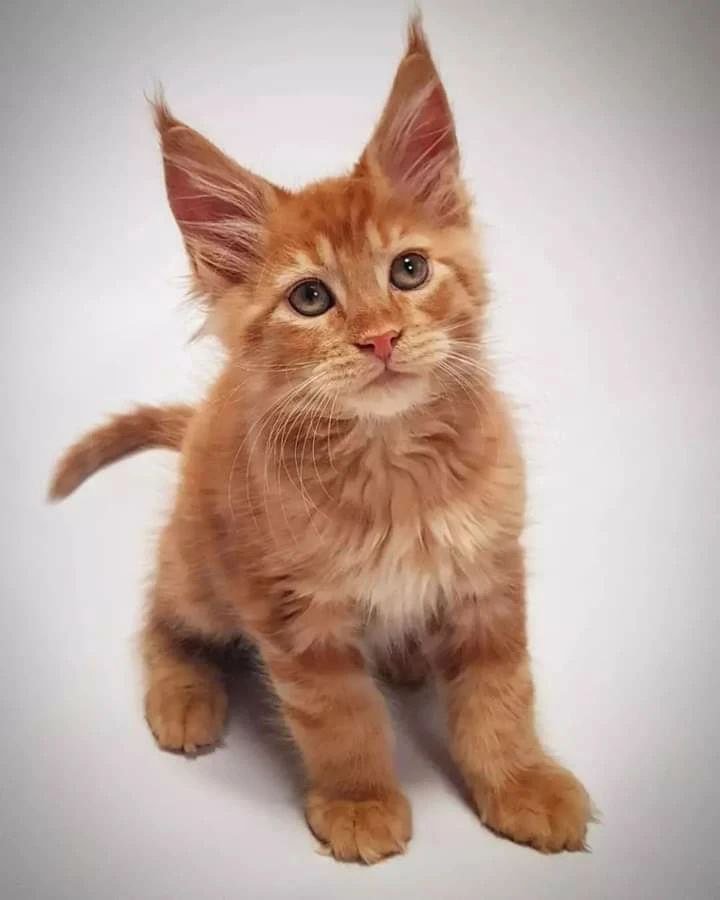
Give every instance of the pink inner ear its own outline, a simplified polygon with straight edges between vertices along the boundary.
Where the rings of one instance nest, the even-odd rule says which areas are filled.
[[[200,224],[212,224],[243,213],[235,206],[218,196],[214,196],[195,182],[191,175],[181,167],[170,162],[166,166],[166,186],[171,209],[178,223],[190,226]]]
[[[359,162],[357,170],[361,174],[378,170],[400,191],[422,204],[432,216],[441,218],[448,223],[468,222],[469,201],[459,177],[459,154],[452,115],[446,95],[433,61],[417,15],[410,21],[407,50],[397,70],[389,96],[373,136]]]
[[[203,226],[211,227],[227,220],[249,218],[253,211],[252,205],[249,201],[243,205],[243,191],[232,191],[232,200],[227,198],[227,194],[232,188],[217,181],[193,172],[174,161],[167,159],[165,167],[165,182],[171,209],[180,226],[199,226],[198,230],[204,230]]]
[[[218,160],[199,159],[170,150],[165,156],[165,179],[170,206],[184,237],[196,270],[199,265],[207,267],[228,282],[243,281],[256,258],[265,212],[266,199],[255,176],[238,166],[221,165]]]
[[[378,165],[385,176],[401,191],[425,206],[430,214],[446,221],[465,221],[468,210],[467,198],[459,179],[459,156],[452,114],[442,85],[429,55],[426,50],[410,52],[401,63],[382,116],[360,165]]]
[[[387,161],[389,173],[395,179],[411,187],[417,199],[426,200],[431,195],[433,188],[444,169],[452,169],[456,175],[457,151],[452,119],[444,91],[439,82],[435,82],[428,93],[420,94],[417,107],[409,110],[409,116],[395,142]]]

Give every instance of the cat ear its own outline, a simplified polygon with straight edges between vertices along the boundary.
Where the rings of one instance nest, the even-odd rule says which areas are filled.
[[[231,285],[245,282],[261,256],[268,216],[282,191],[234,162],[200,134],[172,116],[164,101],[161,97],[153,103],[156,126],[160,137],[163,158],[166,188],[170,206],[182,234],[193,270],[195,294],[212,301]]]
[[[431,213],[445,221],[466,220],[470,204],[459,176],[459,154],[453,119],[447,97],[432,59],[419,17],[410,20],[406,53],[401,62],[379,123],[356,169],[356,173],[381,174],[397,189],[426,206]]]

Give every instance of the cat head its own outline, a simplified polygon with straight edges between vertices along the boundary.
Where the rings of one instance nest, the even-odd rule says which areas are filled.
[[[289,385],[296,397],[333,407],[336,415],[394,417],[459,383],[467,376],[480,325],[484,301],[484,284],[474,245],[469,199],[460,177],[458,147],[451,111],[418,19],[410,23],[407,48],[376,130],[352,172],[290,193],[238,165],[198,133],[174,118],[162,100],[155,104],[156,123],[161,140],[169,202],[184,239],[192,269],[194,292],[207,307],[212,326],[242,371],[273,385]]]

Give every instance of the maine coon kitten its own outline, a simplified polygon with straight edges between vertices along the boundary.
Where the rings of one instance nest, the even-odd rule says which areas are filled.
[[[147,720],[161,748],[191,753],[214,744],[222,734],[228,704],[223,674],[210,653],[198,656],[197,645],[219,646],[243,636],[256,646],[303,758],[308,780],[306,815],[310,828],[338,859],[371,862],[404,849],[411,833],[410,810],[394,771],[388,714],[371,672],[375,664],[399,677],[422,675],[428,667],[443,686],[452,750],[483,821],[497,832],[543,851],[583,849],[591,805],[581,783],[545,753],[536,735],[526,639],[523,555],[519,541],[524,517],[523,467],[509,417],[483,360],[483,318],[487,297],[449,106],[418,21],[411,22],[407,49],[376,131],[352,172],[290,193],[241,167],[172,115],[162,100],[155,107],[169,201],[188,251],[196,293],[206,306],[211,328],[227,349],[227,366],[200,407],[143,407],[92,433],[70,449],[58,467],[50,496],[65,497],[96,468],[146,446],[178,447],[182,454],[181,479],[173,513],[162,535],[144,634]]]

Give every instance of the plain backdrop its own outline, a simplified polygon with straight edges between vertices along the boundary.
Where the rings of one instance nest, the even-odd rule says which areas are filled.
[[[593,853],[547,858],[489,834],[464,801],[444,751],[441,720],[430,693],[392,696],[400,772],[414,807],[415,836],[407,855],[369,869],[337,864],[319,854],[303,822],[292,755],[277,737],[266,697],[253,675],[239,674],[227,741],[216,753],[191,761],[158,752],[143,721],[135,640],[155,534],[172,497],[176,460],[170,453],[147,454],[102,473],[60,508],[43,503],[49,470],[62,448],[105,415],[134,403],[198,397],[218,364],[210,345],[186,346],[197,319],[182,302],[185,259],[164,196],[159,157],[144,96],[162,80],[173,110],[250,167],[289,187],[348,168],[371,131],[401,54],[407,8],[396,2],[31,2],[16,1],[0,11],[2,371],[1,694],[0,895],[8,900],[271,898],[713,898],[720,896],[717,658],[720,593],[720,395],[720,6],[717,2],[440,0],[424,3],[426,28],[455,110],[467,177],[475,195],[494,292],[492,348],[503,384],[515,397],[529,464],[530,623],[541,727],[548,745],[583,778],[603,815],[589,835]]]

